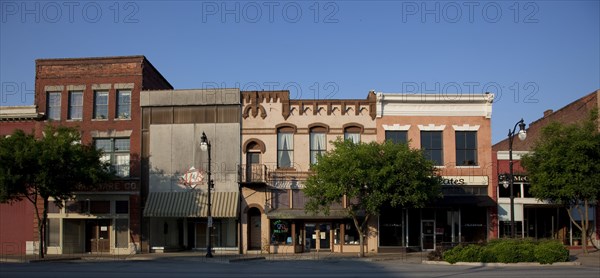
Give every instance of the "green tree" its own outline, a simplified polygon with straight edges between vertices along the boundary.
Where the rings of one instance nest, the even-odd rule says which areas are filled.
[[[542,128],[541,137],[535,142],[531,153],[523,157],[521,163],[527,171],[531,182],[531,194],[539,200],[546,200],[552,203],[563,205],[567,210],[571,222],[581,231],[584,247],[588,243],[589,221],[588,208],[600,199],[600,134],[598,130],[598,114],[596,110],[591,112],[590,117],[582,122],[571,124],[565,124],[553,122]],[[580,221],[575,221],[572,214],[573,209],[577,210],[582,217]],[[586,247],[583,252],[587,252]]]
[[[383,206],[423,207],[427,202],[441,196],[441,181],[432,162],[426,159],[420,150],[411,149],[405,144],[395,144],[390,141],[380,144],[375,142],[354,144],[350,141],[339,139],[333,143],[334,149],[319,158],[318,163],[312,166],[312,174],[308,177],[303,190],[308,199],[305,210],[314,213],[322,211],[327,215],[332,204],[341,202],[344,197],[347,201],[345,209],[359,232],[360,252],[359,256],[364,257],[364,240],[367,230],[367,224],[370,218],[379,215],[380,211]]]
[[[47,126],[41,139],[37,139],[31,134],[27,134],[21,130],[15,130],[11,136],[0,139],[0,201],[5,203],[25,199],[33,204],[38,222],[39,248],[39,256],[43,257],[46,250],[45,237],[49,199],[53,198],[56,205],[62,207],[63,201],[73,197],[73,192],[81,185],[91,186],[110,179],[112,175],[108,165],[100,161],[101,153],[92,146],[80,144],[80,132],[72,128]],[[43,209],[39,211],[38,204],[41,200]]]

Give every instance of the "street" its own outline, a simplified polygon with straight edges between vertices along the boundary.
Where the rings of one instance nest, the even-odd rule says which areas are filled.
[[[548,277],[600,277],[600,268],[593,266],[538,266],[534,267],[512,266],[497,267],[432,265],[405,263],[394,260],[371,262],[356,260],[335,260],[315,261],[311,260],[291,261],[258,260],[232,263],[220,262],[208,262],[197,257],[176,257],[142,261],[127,260],[121,261],[90,261],[86,260],[74,261],[30,263],[0,263],[0,274],[1,278],[16,277],[141,277],[149,278],[154,277],[345,277],[440,277]]]

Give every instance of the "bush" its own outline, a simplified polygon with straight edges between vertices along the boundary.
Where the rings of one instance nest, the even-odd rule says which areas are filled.
[[[529,240],[519,240],[509,239],[507,240],[502,240],[488,247],[495,256],[495,261],[505,263],[530,262],[534,262],[535,260],[534,251],[535,243]]]
[[[569,255],[568,251],[560,242],[551,240],[538,242],[530,240],[512,239],[504,239],[500,240],[492,240],[486,245],[482,246],[473,244],[466,246],[459,245],[443,253],[442,257],[446,261],[453,264],[457,262],[496,262],[507,263],[530,262],[539,262],[545,264],[561,261],[567,261]]]
[[[537,261],[543,264],[551,264],[555,262],[563,262],[568,261],[569,255],[569,251],[565,248],[561,242],[554,240],[548,240],[542,241],[534,248],[534,254],[536,261]]]
[[[459,245],[445,252],[443,255],[444,260],[450,263],[463,262],[477,262],[481,261],[482,253],[482,247],[478,245],[473,244],[466,246]]]

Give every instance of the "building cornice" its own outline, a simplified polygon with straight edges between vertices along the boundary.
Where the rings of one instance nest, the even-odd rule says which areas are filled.
[[[377,117],[390,116],[482,116],[486,118],[491,118],[494,95],[490,93],[480,94],[396,94],[376,92]]]

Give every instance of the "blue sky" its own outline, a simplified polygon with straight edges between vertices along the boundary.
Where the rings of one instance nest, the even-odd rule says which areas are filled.
[[[252,90],[289,89],[293,98],[365,98],[369,90],[397,93],[481,93],[487,90],[496,94],[492,117],[493,143],[499,142],[522,116],[528,124],[540,118],[546,109],[557,109],[600,88],[600,1],[316,1],[86,1],[10,1],[0,0],[0,105],[28,105],[33,103],[35,59],[48,58],[135,55],[145,55],[177,89],[223,86]]]

